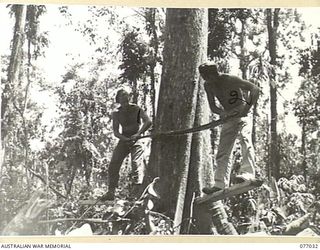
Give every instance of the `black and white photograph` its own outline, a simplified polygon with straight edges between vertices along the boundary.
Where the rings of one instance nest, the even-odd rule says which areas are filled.
[[[0,3],[1,99],[0,188],[0,236],[96,236],[129,235],[160,236],[184,235],[272,237],[280,236],[316,237],[320,235],[320,7],[225,7],[195,8],[137,7],[108,5],[24,4]]]

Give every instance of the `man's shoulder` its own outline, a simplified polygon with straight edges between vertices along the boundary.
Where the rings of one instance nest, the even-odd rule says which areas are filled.
[[[241,80],[241,78],[235,75],[227,74],[221,74],[220,77],[222,79],[229,79],[232,80],[230,79],[237,80]]]
[[[121,115],[123,113],[133,112],[137,111],[142,110],[141,107],[136,104],[132,103],[130,103],[129,106],[130,107],[124,110],[120,107],[119,107],[112,112],[112,115]]]
[[[132,103],[130,103],[130,109],[135,110],[139,110],[142,108],[136,104]]]
[[[230,84],[237,84],[243,81],[241,78],[235,75],[225,74],[224,74],[220,76],[220,80]]]

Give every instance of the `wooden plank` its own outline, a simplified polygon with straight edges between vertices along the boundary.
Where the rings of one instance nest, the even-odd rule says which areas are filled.
[[[247,192],[248,191],[258,187],[262,185],[264,181],[260,180],[252,180],[250,181],[246,181],[239,184],[236,184],[226,189],[215,192],[211,194],[205,195],[201,197],[196,198],[195,202],[196,204],[200,204],[208,202],[213,202],[227,198],[236,195]]]

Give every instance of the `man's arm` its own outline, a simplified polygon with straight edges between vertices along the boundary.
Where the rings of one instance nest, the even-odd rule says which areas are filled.
[[[250,82],[239,78],[239,86],[240,88],[249,92],[248,99],[243,111],[242,114],[245,115],[247,114],[252,106],[256,104],[259,97],[259,94],[260,90],[257,86]]]
[[[141,117],[143,124],[142,126],[137,133],[130,137],[130,139],[135,139],[135,138],[140,136],[151,127],[152,123],[150,118],[149,117],[146,113],[146,112],[141,109],[139,111],[139,116],[141,116],[137,119],[140,119]]]
[[[127,141],[129,140],[130,139],[120,133],[119,130],[119,125],[120,125],[117,117],[115,113],[112,113],[113,126],[113,130],[115,137],[116,137],[121,140],[126,141]]]
[[[212,90],[208,84],[209,83],[205,83],[204,86],[207,96],[207,97],[209,104],[210,108],[212,112],[220,115],[223,114],[224,110],[220,109],[222,108],[217,107],[215,100],[215,96],[212,92]]]

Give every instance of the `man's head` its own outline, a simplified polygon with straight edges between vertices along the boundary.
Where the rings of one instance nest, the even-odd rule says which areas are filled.
[[[208,81],[209,80],[214,79],[219,76],[219,73],[216,65],[214,64],[209,63],[205,63],[203,64],[202,64],[198,67],[200,74],[204,80]]]
[[[117,103],[121,104],[121,106],[123,106],[129,104],[129,101],[130,97],[128,92],[123,89],[119,89],[117,93],[115,99]]]

